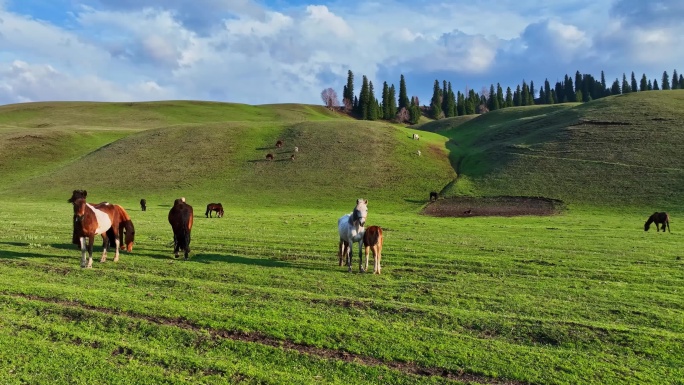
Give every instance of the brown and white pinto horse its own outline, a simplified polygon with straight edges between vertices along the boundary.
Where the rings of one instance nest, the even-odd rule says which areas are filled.
[[[658,233],[661,229],[659,225],[662,225],[662,231],[665,232],[666,228],[668,232],[670,231],[669,220],[669,214],[666,212],[654,212],[647,220],[644,226],[644,231],[648,231],[651,223],[655,222]]]
[[[190,252],[191,230],[193,222],[193,207],[186,203],[184,198],[179,198],[174,201],[174,205],[171,209],[168,215],[168,220],[172,228],[174,235],[174,252],[175,258],[179,258],[179,250],[184,250],[184,259],[188,260],[188,255]]]
[[[74,228],[73,239],[77,239],[81,249],[82,254],[81,259],[81,267],[86,268],[92,268],[92,260],[93,244],[95,235],[101,235],[103,239],[103,253],[100,261],[105,263],[106,259],[108,247],[112,239],[114,241],[115,255],[114,261],[118,263],[119,255],[119,231],[122,220],[121,211],[114,205],[106,203],[102,203],[96,206],[87,203],[85,197],[88,193],[84,190],[75,190],[68,202],[73,203],[74,215]],[[88,254],[88,259],[86,259],[86,251]]]
[[[374,274],[381,274],[381,266],[380,266],[383,241],[383,233],[382,229],[378,226],[371,226],[365,229],[363,240],[364,247],[365,251],[366,266],[366,272],[368,269],[368,260],[369,252],[371,249],[374,259]]]

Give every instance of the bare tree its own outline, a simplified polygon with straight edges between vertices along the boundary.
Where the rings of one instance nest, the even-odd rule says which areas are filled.
[[[325,106],[330,109],[335,109],[333,108],[339,107],[339,102],[338,97],[335,90],[331,88],[326,88],[328,89],[324,89],[321,93],[321,97],[323,101]]]
[[[347,98],[344,98],[343,101],[343,105],[346,112],[351,112],[353,108],[353,102]]]
[[[395,117],[395,121],[399,123],[404,123],[410,120],[410,116],[409,112],[406,107],[402,107],[397,113]]]

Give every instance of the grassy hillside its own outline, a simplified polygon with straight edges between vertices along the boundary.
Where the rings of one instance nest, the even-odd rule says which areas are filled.
[[[62,199],[65,193],[77,188],[87,189],[96,200],[110,199],[106,195],[133,201],[142,197],[167,203],[182,195],[192,200],[228,202],[238,205],[298,205],[326,207],[363,197],[390,205],[420,205],[431,190],[440,189],[455,177],[444,149],[445,137],[427,134],[422,141],[412,141],[410,130],[386,123],[355,121],[320,107],[297,105],[275,105],[251,106],[232,104],[192,102],[157,102],[153,103],[44,103],[0,107],[0,120],[6,127],[0,134],[0,139],[9,142],[21,140],[24,149],[19,152],[7,149],[0,156],[11,160],[0,177],[7,181],[0,192],[28,199]],[[272,163],[265,160],[266,153],[273,153],[276,159]],[[274,143],[284,139],[285,147],[276,149]],[[416,155],[419,148],[423,156]]]
[[[684,90],[636,93],[606,98],[583,104],[571,104],[512,108],[491,112],[464,123],[456,122],[452,128],[445,130],[441,127],[440,133],[450,138],[451,161],[459,174],[459,180],[451,189],[452,194],[481,195],[536,195],[561,199],[567,202],[600,205],[624,206],[631,205],[671,208],[684,198],[684,128]],[[421,129],[432,130],[430,123]],[[431,125],[444,124],[437,121]]]

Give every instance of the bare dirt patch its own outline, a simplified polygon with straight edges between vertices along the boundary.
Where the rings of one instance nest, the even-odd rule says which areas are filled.
[[[517,216],[526,215],[545,216],[558,214],[563,211],[565,207],[562,201],[543,197],[530,197],[499,196],[495,197],[457,197],[440,199],[430,203],[423,209],[422,214],[439,217],[461,217],[484,216]]]

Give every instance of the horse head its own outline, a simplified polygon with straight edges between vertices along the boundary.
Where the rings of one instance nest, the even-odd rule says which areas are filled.
[[[87,196],[87,191],[85,190],[73,190],[71,198],[69,198],[67,202],[69,203],[73,203],[78,199],[80,198],[85,199]]]
[[[86,211],[86,203],[85,198],[78,198],[70,202],[73,204],[74,214],[74,222],[80,222],[82,221]]]
[[[361,199],[357,199],[356,206],[353,211],[352,215],[350,219],[353,223],[358,221],[360,227],[364,227],[366,220],[368,211],[367,206],[367,200]]]

